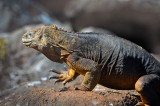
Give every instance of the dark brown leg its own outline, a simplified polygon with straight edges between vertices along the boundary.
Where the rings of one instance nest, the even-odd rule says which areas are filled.
[[[160,76],[159,76],[155,74],[148,74],[150,75],[145,75],[139,78],[135,85],[135,88],[140,95],[141,99],[143,104],[147,106],[147,105],[156,106],[160,106],[160,99],[158,95],[159,95],[160,85]]]

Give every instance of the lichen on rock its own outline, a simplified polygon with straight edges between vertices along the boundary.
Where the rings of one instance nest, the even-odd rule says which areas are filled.
[[[0,59],[4,59],[7,53],[7,43],[5,38],[0,38]]]

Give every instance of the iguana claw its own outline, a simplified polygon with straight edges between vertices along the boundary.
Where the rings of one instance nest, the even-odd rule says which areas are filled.
[[[55,81],[54,84],[54,85],[58,82],[62,82],[63,80],[64,79],[59,79]]]
[[[63,72],[52,69],[50,70],[49,71],[49,72],[53,72],[59,74],[63,74]]]
[[[53,79],[58,79],[63,77],[61,76],[52,76],[48,78],[50,79],[48,80]]]
[[[65,91],[69,89],[70,88],[64,87],[63,88],[59,88],[59,92]]]

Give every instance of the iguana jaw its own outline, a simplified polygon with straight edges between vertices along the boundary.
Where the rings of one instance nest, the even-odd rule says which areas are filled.
[[[22,38],[22,41],[25,46],[29,47],[31,44],[32,43],[31,40],[29,40]]]
[[[22,41],[25,46],[32,48],[36,48],[37,46],[37,45],[33,43],[32,39],[28,39],[22,38]]]

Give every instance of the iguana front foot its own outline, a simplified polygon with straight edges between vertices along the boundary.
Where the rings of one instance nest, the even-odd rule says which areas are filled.
[[[62,82],[65,87],[65,84],[73,80],[80,74],[76,74],[76,72],[73,69],[67,69],[67,71],[57,71],[57,70],[50,70],[50,72],[53,72],[59,75],[54,75],[50,77],[49,79],[58,79],[55,81],[55,85],[57,82]],[[63,82],[62,81],[63,81]]]

